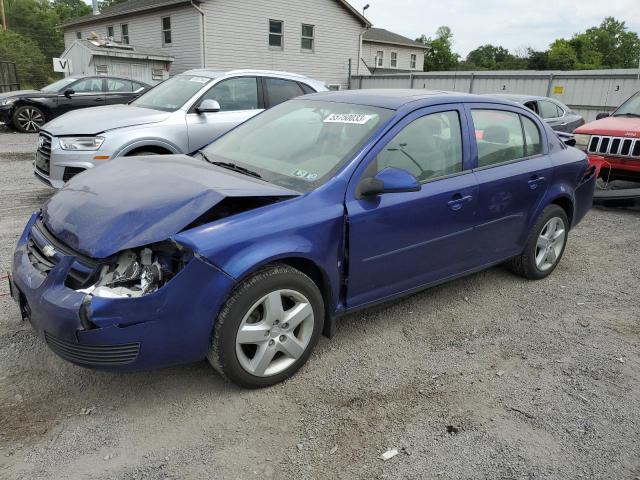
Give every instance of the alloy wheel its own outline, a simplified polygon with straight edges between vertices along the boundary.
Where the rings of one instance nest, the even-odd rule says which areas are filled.
[[[536,244],[535,259],[537,268],[541,271],[546,271],[553,267],[558,260],[562,252],[563,247],[566,234],[565,225],[561,218],[557,217],[553,217],[545,224],[541,231]]]
[[[17,116],[17,122],[19,127],[25,131],[30,132],[35,132],[39,131],[40,126],[44,123],[44,119],[42,114],[36,109],[27,107],[21,110]]]
[[[276,290],[265,295],[253,304],[242,320],[236,335],[236,354],[240,364],[244,370],[253,375],[260,377],[266,377],[279,374],[295,363],[304,353],[309,345],[314,329],[314,313],[310,301],[300,292],[293,290]]]

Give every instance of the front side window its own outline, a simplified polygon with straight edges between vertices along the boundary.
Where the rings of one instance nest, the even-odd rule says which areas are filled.
[[[540,116],[545,119],[557,118],[561,116],[559,109],[555,103],[547,101],[539,101]]]
[[[69,86],[71,84],[77,80],[77,78],[71,77],[67,77],[57,81],[49,85],[42,88],[41,91],[47,93],[64,92]]]
[[[163,46],[166,45],[171,45],[172,41],[171,21],[171,17],[164,17],[161,19],[162,25],[162,42]]]
[[[212,81],[211,78],[194,75],[177,75],[156,86],[131,103],[131,104],[143,108],[149,108],[164,111],[172,112],[177,110],[183,106],[206,85]]]
[[[391,52],[391,61],[390,59],[391,67],[393,68],[397,68],[397,56],[398,56],[397,52]]]
[[[268,44],[271,49],[283,49],[283,22],[278,20],[269,20],[269,37]]]
[[[428,115],[418,118],[402,129],[385,147],[377,156],[377,172],[389,167],[399,168],[409,172],[422,182],[432,179],[461,172],[463,168],[462,145],[462,138],[459,114],[455,111],[447,111]]]
[[[129,35],[128,24],[121,24],[121,42],[124,44],[129,44]]]
[[[239,77],[222,81],[210,89],[205,95],[202,100],[209,99],[216,100],[220,105],[220,111],[231,111],[252,110],[258,108],[258,100],[257,81],[256,77]]]
[[[103,90],[103,80],[100,78],[88,78],[80,80],[74,84],[70,88],[76,93],[101,93]]]
[[[113,38],[114,36],[114,27],[112,26],[107,26],[107,37]]]
[[[410,68],[415,70],[417,62],[417,57],[415,54],[411,54],[410,59]]]
[[[283,79],[271,78],[265,78],[266,92],[268,107],[272,107],[286,101],[304,94],[304,92],[297,82]]]
[[[376,60],[378,68],[383,66],[384,52],[382,51],[377,51],[376,56]]]
[[[114,93],[129,93],[133,91],[132,82],[127,80],[110,78],[111,79],[107,79],[107,92]]]
[[[302,29],[301,48],[304,50],[309,50],[314,51],[314,25],[307,25],[303,24]]]
[[[265,181],[303,192],[312,190],[325,182],[354,155],[375,130],[391,117],[393,111],[388,109],[343,103],[315,101],[296,99],[268,110],[236,128],[208,146],[203,150],[210,161],[231,162],[260,174]]]
[[[495,110],[477,110],[473,109],[472,115],[478,152],[478,164],[480,168],[512,161],[542,153],[542,144],[540,131],[533,121],[524,116],[511,112]]]

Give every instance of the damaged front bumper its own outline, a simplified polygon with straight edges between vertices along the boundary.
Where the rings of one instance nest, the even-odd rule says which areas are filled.
[[[40,337],[44,339],[50,348],[61,357],[81,366],[104,369],[137,370],[162,367],[205,359],[214,321],[226,295],[233,285],[233,279],[223,272],[197,257],[192,258],[169,282],[156,291],[143,296],[131,298],[108,298],[90,295],[68,287],[65,283],[70,273],[81,269],[79,257],[58,251],[50,252],[56,264],[45,273],[34,266],[33,257],[29,256],[30,241],[41,241],[36,234],[32,236],[31,231],[38,218],[38,214],[34,214],[25,228],[14,254],[12,282],[13,295],[19,303],[22,316],[29,320]],[[48,247],[57,250],[53,245],[39,245],[40,249]]]

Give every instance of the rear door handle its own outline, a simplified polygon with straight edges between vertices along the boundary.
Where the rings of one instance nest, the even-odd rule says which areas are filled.
[[[458,193],[451,198],[453,199],[448,202],[449,207],[454,211],[457,211],[461,209],[465,203],[469,202],[474,198],[470,195],[462,195]]]
[[[528,182],[529,187],[533,190],[537,188],[539,184],[540,184],[544,183],[545,179],[545,177],[534,175]]]
[[[97,102],[104,101],[105,99],[101,97],[99,97],[94,100]]]

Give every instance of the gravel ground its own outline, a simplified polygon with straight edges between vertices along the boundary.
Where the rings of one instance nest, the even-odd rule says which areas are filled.
[[[23,153],[33,153],[35,150],[38,134],[25,134],[17,132],[7,127],[4,123],[0,123],[0,154]],[[6,155],[1,155],[0,160],[4,159]]]
[[[148,373],[118,374],[86,370],[61,361],[35,337],[8,296],[6,280],[0,280],[0,479],[248,479],[252,478],[525,479],[537,478],[640,479],[640,255],[640,209],[594,209],[570,237],[565,257],[550,279],[529,283],[498,267],[418,294],[394,304],[342,318],[334,340],[322,339],[307,365],[292,380],[263,391],[244,391],[223,382],[205,362]],[[8,270],[14,244],[30,213],[52,194],[33,177],[27,155],[0,156],[0,270]],[[397,448],[400,454],[384,462],[379,456],[389,448]]]

